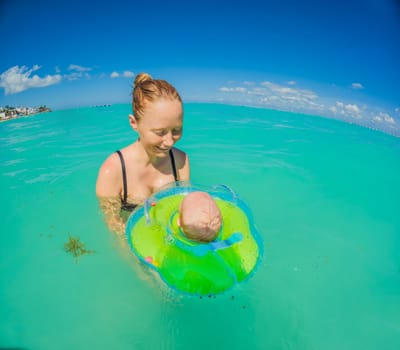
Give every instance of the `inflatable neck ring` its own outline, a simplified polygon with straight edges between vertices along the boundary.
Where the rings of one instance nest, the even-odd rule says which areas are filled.
[[[261,247],[261,239],[254,225],[249,208],[230,188],[224,185],[219,185],[205,191],[216,201],[222,215],[222,226],[218,235],[214,241],[207,243],[196,242],[185,237],[178,226],[177,221],[179,206],[185,195],[191,192],[205,190],[182,182],[177,182],[173,187],[169,187],[155,194],[146,200],[143,206],[138,208],[132,213],[127,222],[126,231],[127,240],[134,254],[145,264],[157,271],[164,282],[173,289],[190,295],[205,295],[222,293],[250,277],[255,270],[262,256]]]

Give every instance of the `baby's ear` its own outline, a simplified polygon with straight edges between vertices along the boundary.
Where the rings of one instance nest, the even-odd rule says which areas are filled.
[[[181,221],[179,216],[178,215],[177,222],[178,227],[181,227]]]

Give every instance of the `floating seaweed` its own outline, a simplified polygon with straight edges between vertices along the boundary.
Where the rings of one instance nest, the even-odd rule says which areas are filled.
[[[69,235],[69,239],[68,240],[64,245],[64,249],[67,253],[71,253],[75,259],[78,259],[81,255],[88,254],[92,254],[96,251],[91,250],[87,250],[84,243],[80,241],[80,238]]]

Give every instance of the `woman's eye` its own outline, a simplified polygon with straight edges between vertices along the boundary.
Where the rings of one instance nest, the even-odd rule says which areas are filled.
[[[181,134],[182,130],[183,129],[176,129],[172,130],[172,132],[173,135],[177,135]]]
[[[167,133],[164,131],[155,131],[155,134],[159,136],[163,136]]]

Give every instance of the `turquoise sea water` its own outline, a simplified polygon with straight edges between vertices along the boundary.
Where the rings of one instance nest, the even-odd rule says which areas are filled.
[[[209,104],[186,104],[184,136],[178,145],[190,155],[193,183],[209,186],[223,182],[236,190],[252,209],[255,221],[264,241],[264,258],[256,274],[248,281],[226,294],[202,298],[175,295],[138,267],[129,250],[105,228],[94,193],[98,167],[109,153],[133,141],[136,137],[128,124],[129,105],[59,111],[0,124],[0,233],[0,348],[47,349],[332,349],[400,349],[400,139],[378,132],[332,120],[277,111]],[[79,237],[95,253],[75,259],[62,248],[70,235]]]

